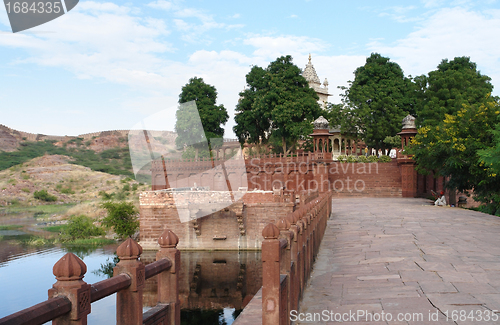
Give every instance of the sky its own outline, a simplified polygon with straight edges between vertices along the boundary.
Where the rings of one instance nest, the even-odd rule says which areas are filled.
[[[233,1],[218,0],[168,1],[162,0],[148,1],[87,1],[81,0],[73,10],[55,20],[22,32],[12,33],[5,8],[0,8],[0,123],[20,131],[53,135],[75,135],[106,130],[129,129],[147,119],[149,129],[173,130],[178,98],[183,86],[196,76],[218,89],[218,104],[224,105],[231,117],[225,126],[225,138],[233,138],[234,111],[239,95],[246,85],[245,76],[254,65],[264,67],[281,55],[291,55],[295,64],[304,70],[309,53],[320,80],[328,79],[331,103],[340,103],[338,86],[347,86],[356,68],[363,65],[370,54],[376,52],[399,64],[407,76],[417,76],[433,71],[442,60],[468,55],[482,73],[491,77],[495,95],[500,95],[500,4],[497,0],[345,1],[292,0],[286,1]]]

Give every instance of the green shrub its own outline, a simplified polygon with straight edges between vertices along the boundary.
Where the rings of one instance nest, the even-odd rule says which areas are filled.
[[[71,187],[66,187],[68,188],[62,188],[60,191],[60,193],[67,194],[75,194],[75,193],[72,189]]]
[[[337,158],[339,162],[345,162],[347,160],[347,156],[343,155],[339,155]]]
[[[380,157],[379,158],[379,162],[390,162],[393,160],[388,156],[384,155]]]
[[[28,188],[23,188],[21,189],[23,192],[30,193],[30,189]]]
[[[369,162],[368,157],[367,157],[363,155],[362,156],[358,156],[358,162],[365,163]]]
[[[122,191],[130,191],[130,185],[129,184],[125,184],[122,189]]]
[[[132,187],[132,191],[136,191],[138,188],[138,184],[133,184]]]
[[[117,235],[121,239],[132,236],[139,228],[139,221],[137,217],[138,213],[134,206],[131,202],[106,202],[100,205],[107,210],[107,216],[102,220],[102,224],[106,227],[111,229],[112,228]]]
[[[103,200],[109,200],[113,199],[114,195],[114,193],[111,193],[109,194],[102,190],[98,192],[98,195],[102,197]]]
[[[374,155],[370,155],[369,157],[368,155],[368,161],[371,162],[378,162],[379,158],[378,157]]]
[[[57,200],[57,197],[50,194],[45,190],[41,190],[39,191],[35,191],[34,194],[34,198],[36,198],[36,199],[48,202],[53,202]]]
[[[358,161],[357,157],[352,155],[348,155],[346,159],[346,162],[349,163],[353,163]]]
[[[105,234],[103,229],[93,224],[93,219],[89,217],[84,215],[74,216],[70,217],[67,225],[62,230],[61,238],[64,240],[84,239],[97,236],[101,236]]]

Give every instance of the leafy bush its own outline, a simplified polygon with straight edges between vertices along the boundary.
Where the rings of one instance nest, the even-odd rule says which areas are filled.
[[[368,157],[367,157],[363,155],[362,156],[358,156],[358,162],[365,163],[369,162]]]
[[[384,155],[380,157],[379,158],[379,162],[383,162],[383,163],[387,162],[391,162],[392,161],[391,157]]]
[[[345,162],[347,160],[347,156],[343,155],[339,155],[337,158],[339,162]]]
[[[96,236],[101,236],[105,234],[103,229],[93,224],[93,219],[84,215],[74,216],[70,217],[68,224],[62,229],[61,240],[67,240],[84,239]]]
[[[353,163],[358,161],[357,157],[352,155],[348,155],[346,159],[346,162],[349,163]]]
[[[368,156],[368,161],[371,162],[378,162],[378,160],[379,160],[377,156],[373,155],[369,155],[371,156]]]
[[[112,228],[117,235],[121,239],[132,236],[139,228],[139,221],[137,217],[138,212],[134,206],[131,202],[105,202],[100,205],[107,210],[107,215],[102,221],[103,225],[108,228]]]
[[[39,191],[35,191],[34,194],[34,198],[36,198],[36,199],[48,202],[53,202],[57,200],[57,197],[50,194],[45,190],[41,190]]]

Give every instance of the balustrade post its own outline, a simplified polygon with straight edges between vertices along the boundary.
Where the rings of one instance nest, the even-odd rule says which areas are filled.
[[[158,303],[168,303],[170,306],[171,313],[170,325],[180,325],[180,311],[179,288],[179,280],[181,260],[180,259],[180,252],[176,247],[179,241],[178,237],[170,229],[165,229],[159,238],[158,241],[160,248],[156,255],[156,259],[159,260],[163,258],[167,258],[173,263],[170,269],[159,274],[158,275]]]
[[[116,310],[117,314],[116,319],[117,324],[122,325],[142,325],[143,307],[143,291],[145,280],[145,266],[138,260],[142,252],[142,247],[132,239],[130,237],[117,248],[117,254],[120,261],[113,270],[114,276],[121,274],[127,274],[131,279],[131,284],[128,288],[117,292],[116,301]]]
[[[52,320],[53,325],[87,325],[87,315],[91,312],[90,291],[91,286],[82,280],[87,270],[85,263],[78,257],[72,253],[67,253],[53,266],[53,273],[56,277],[57,281],[48,292],[49,299],[56,297],[66,297],[71,303],[71,312]]]
[[[275,325],[279,324],[280,316],[280,311],[282,308],[280,301],[280,254],[281,256],[280,244],[278,237],[280,233],[279,229],[274,224],[270,223],[263,229],[262,234],[264,238],[262,245],[262,325]]]
[[[294,294],[294,291],[292,287],[293,283],[292,280],[294,275],[293,273],[291,259],[291,249],[293,238],[293,233],[289,230],[291,225],[287,217],[279,219],[277,226],[280,230],[280,237],[285,239],[287,243],[286,247],[282,253],[280,265],[280,274],[284,274],[287,275],[287,288],[288,294],[286,298],[287,310],[287,315],[292,307],[292,298]],[[289,319],[288,314],[286,318],[289,324]]]
[[[296,211],[288,217],[290,224],[290,231],[292,235],[291,246],[290,250],[291,254],[291,289],[290,293],[291,307],[290,311],[298,309],[298,299],[301,288],[300,287],[300,281],[298,277],[299,273],[298,268],[299,264],[298,243],[298,229],[297,225],[298,217],[298,211]]]

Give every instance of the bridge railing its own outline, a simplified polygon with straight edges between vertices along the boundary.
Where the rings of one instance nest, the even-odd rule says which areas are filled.
[[[286,217],[281,219],[275,224],[271,223],[266,226],[262,233],[264,240],[262,244],[263,285],[262,290],[262,325],[277,325],[290,324],[290,311],[298,309],[299,301],[311,271],[312,266],[325,230],[331,207],[331,193],[324,193],[317,198],[306,204]]]
[[[158,240],[160,248],[156,255],[156,262],[146,265],[139,261],[143,248],[130,237],[117,248],[117,254],[120,260],[114,269],[114,277],[90,285],[82,280],[87,270],[85,263],[73,253],[67,253],[53,266],[53,272],[56,277],[57,281],[49,291],[49,299],[43,302],[0,319],[0,325],[28,325],[42,324],[52,320],[53,325],[82,325],[87,324],[87,316],[91,311],[91,304],[116,292],[116,323],[120,325],[180,325],[179,277],[180,259],[180,252],[176,247],[178,243],[178,237],[171,231],[166,228]],[[143,314],[143,289],[145,280],[158,274],[158,305]]]

